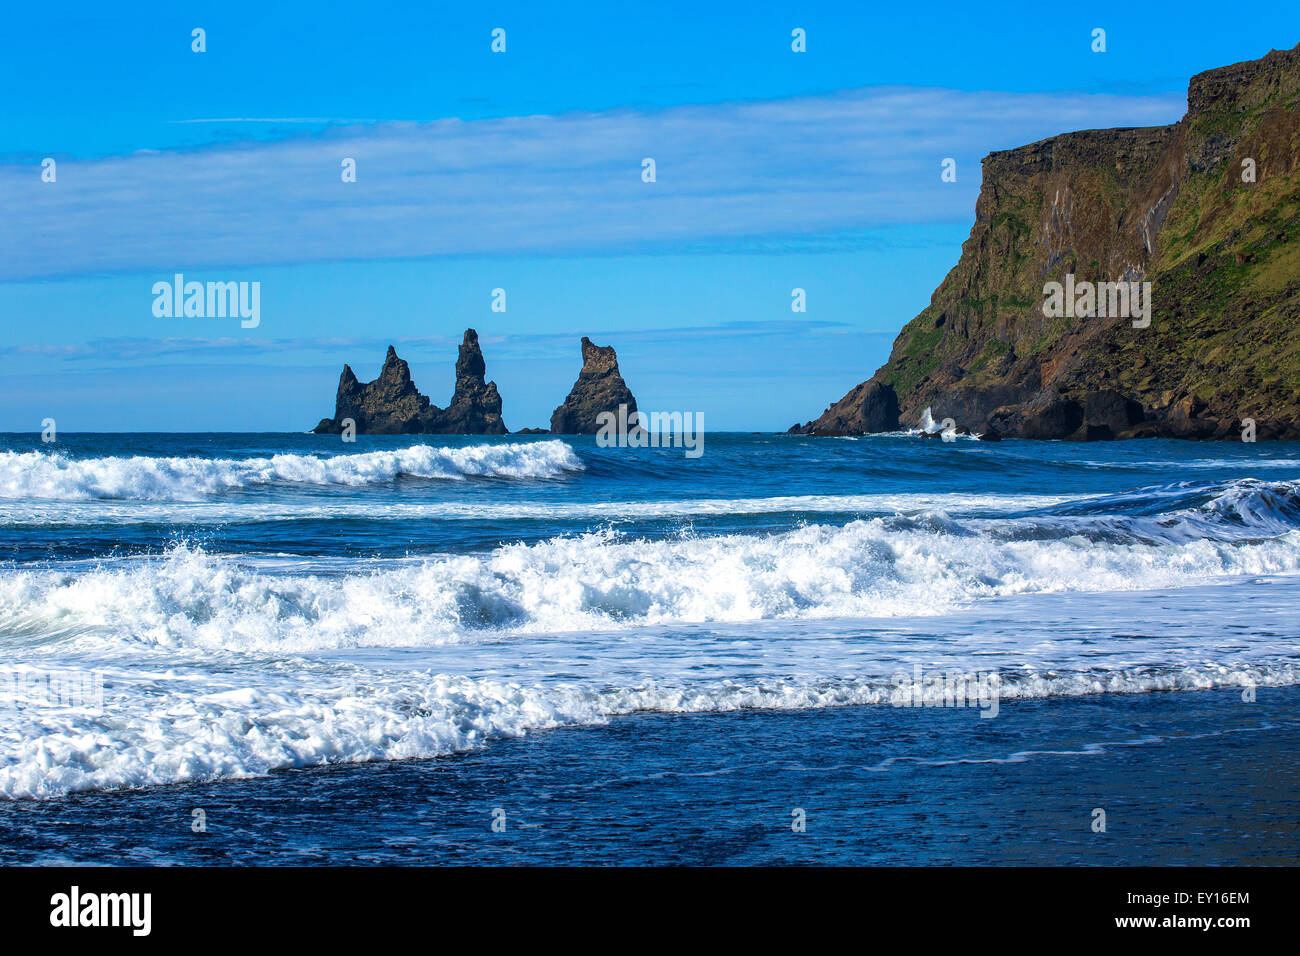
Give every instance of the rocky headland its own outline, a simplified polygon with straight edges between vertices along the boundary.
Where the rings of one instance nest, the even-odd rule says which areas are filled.
[[[1300,54],[1300,47],[1199,74],[1190,80],[1187,114],[1168,127],[1072,132],[986,157],[974,224],[958,262],[933,294],[930,305],[900,331],[886,365],[814,419],[789,431],[811,435],[851,435],[918,427],[927,407],[936,421],[951,418],[959,431],[1026,438],[1088,440],[1149,437],[1238,438],[1247,420],[1255,423],[1257,437],[1300,440]],[[1045,293],[1050,281],[1072,288],[1074,282],[1150,284],[1149,322],[1128,313],[1057,315]]]

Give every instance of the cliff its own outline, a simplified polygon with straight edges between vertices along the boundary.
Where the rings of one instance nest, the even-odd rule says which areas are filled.
[[[620,373],[614,348],[597,346],[584,336],[581,340],[583,366],[575,383],[565,400],[551,415],[550,432],[557,434],[596,434],[599,430],[597,418],[601,412],[608,411],[618,414],[620,404],[627,406],[627,422],[637,410],[636,401]]]
[[[485,364],[475,330],[467,329],[459,349],[453,398],[446,410],[431,404],[430,399],[419,392],[412,380],[407,362],[399,358],[390,344],[380,376],[370,383],[360,383],[349,365],[344,366],[337,391],[335,417],[323,419],[312,431],[319,434],[337,434],[342,432],[344,419],[353,419],[357,433],[389,434],[508,434],[501,417],[502,403],[495,383],[485,382]]]
[[[1256,421],[1258,438],[1300,439],[1300,81],[1299,47],[1192,77],[1185,118],[1170,127],[1074,132],[986,157],[974,224],[957,263],[933,294],[930,305],[901,330],[885,366],[814,420],[790,430],[806,434],[855,434],[917,426],[925,408],[969,431],[1028,438],[1239,437],[1243,418]],[[1124,282],[1136,293],[1149,281],[1149,324],[1132,312],[1091,316],[1084,297],[1073,315],[1058,315],[1049,299],[1048,284]]]

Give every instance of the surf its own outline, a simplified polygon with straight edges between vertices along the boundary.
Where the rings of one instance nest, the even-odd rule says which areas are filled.
[[[1188,587],[1234,576],[1300,573],[1300,496],[1294,484],[1243,480],[1212,493],[1202,489],[1173,498],[1160,513],[956,518],[941,511],[815,524],[769,534],[697,534],[687,528],[657,539],[607,528],[474,552],[373,559],[216,555],[188,542],[174,545],[165,554],[16,570],[0,577],[0,637],[121,643],[294,653],[348,647],[414,647],[493,639],[502,635],[623,629],[666,624],[817,620],[945,614],[989,598],[1020,594],[1112,591]]]
[[[268,484],[357,487],[391,482],[399,477],[450,480],[484,477],[549,480],[584,468],[571,446],[556,440],[539,442],[441,447],[422,445],[399,449],[330,456],[291,454],[246,458],[154,457],[149,456],[77,458],[49,452],[0,452],[0,499],[166,501],[193,500]]]

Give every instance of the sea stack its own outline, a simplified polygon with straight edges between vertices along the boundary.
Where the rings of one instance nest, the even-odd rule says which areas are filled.
[[[407,362],[399,358],[393,346],[389,345],[384,365],[378,378],[368,383],[360,383],[350,365],[345,365],[337,388],[335,417],[323,419],[312,431],[319,434],[339,434],[345,419],[353,419],[357,433],[380,434],[508,434],[501,416],[502,402],[495,383],[485,381],[485,365],[475,329],[467,329],[461,344],[456,369],[456,384],[451,403],[445,410],[431,404],[430,399],[419,392],[412,380]]]
[[[438,432],[452,434],[504,434],[509,433],[502,420],[502,401],[495,382],[485,382],[485,363],[479,344],[477,332],[472,328],[466,330],[458,355],[454,393],[450,404],[442,414]]]
[[[597,346],[584,336],[581,340],[583,367],[568,396],[552,415],[550,431],[556,434],[596,434],[601,428],[596,418],[603,412],[611,412],[618,417],[620,405],[626,406],[626,417],[617,419],[624,422],[631,421],[637,409],[636,400],[621,376],[614,348]]]

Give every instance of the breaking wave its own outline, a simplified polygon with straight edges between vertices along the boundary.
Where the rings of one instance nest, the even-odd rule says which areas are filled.
[[[20,570],[0,578],[0,636],[101,641],[287,653],[366,646],[422,646],[492,639],[503,634],[605,630],[647,625],[941,614],[985,598],[1064,591],[1092,592],[1183,587],[1233,576],[1300,572],[1300,499],[1293,484],[1247,481],[1193,506],[1154,516],[1053,516],[955,519],[941,512],[856,520],[843,525],[813,524],[774,534],[678,535],[660,540],[621,534],[611,529],[475,553],[369,561],[320,562],[310,570],[211,554],[182,543],[160,557],[103,562],[86,570]]]
[[[1133,623],[1143,595],[1113,596],[1071,641],[1056,628],[1030,634],[1040,603],[1013,612],[994,643],[980,602],[1017,595],[1169,590],[1176,620],[1189,616],[1186,588],[1249,576],[1300,574],[1300,494],[1295,483],[1247,479],[1214,485],[1187,484],[1062,500],[1030,496],[970,515],[931,510],[792,527],[784,531],[649,538],[606,530],[472,552],[397,559],[217,556],[183,543],[160,555],[9,568],[0,581],[0,693],[0,798],[52,799],[77,791],[236,778],[332,763],[434,757],[547,728],[594,724],[634,711],[695,712],[891,704],[894,672],[908,655],[997,669],[1002,699],[1218,688],[1256,688],[1300,683],[1290,628],[1265,622],[1249,633],[1219,626],[1247,602],[1221,609],[1218,594],[1204,598],[1216,615],[1197,635]],[[546,443],[371,453],[328,459],[293,456],[202,464],[251,468],[240,480],[366,483],[422,469],[425,477],[551,475],[580,466],[568,445]],[[102,705],[52,706],[31,697],[28,679],[50,667],[103,674]],[[136,458],[84,461],[101,485],[55,476],[64,493],[114,494],[106,461],[129,471]],[[913,644],[901,620],[879,628],[863,619],[945,614],[973,607],[977,613],[937,619],[933,635]],[[182,468],[150,488],[156,494],[212,494]],[[766,622],[817,621],[816,627],[760,627]],[[55,472],[75,463],[37,454]],[[780,650],[763,636],[775,630],[789,638]],[[713,642],[733,622],[741,638]]]
[[[756,708],[790,710],[849,705],[890,705],[897,700],[892,678],[730,681],[688,685],[642,684],[624,689],[574,684],[543,686],[429,673],[392,675],[355,669],[320,674],[305,665],[289,684],[172,672],[144,680],[108,675],[103,710],[16,706],[0,712],[0,799],[54,799],[73,792],[259,776],[279,770],[341,763],[435,757],[471,749],[492,741],[563,726],[600,724],[615,716],[640,711],[672,713],[725,712]],[[1007,700],[1106,693],[1282,686],[1300,682],[1300,668],[1293,663],[1220,665],[1207,662],[1168,667],[1128,666],[1083,669],[1072,673],[1021,671],[1000,678],[997,697]],[[927,706],[943,703],[926,695]]]
[[[472,477],[553,478],[584,468],[571,446],[557,440],[537,442],[457,447],[416,446],[400,449],[324,457],[298,454],[242,459],[216,459],[197,457],[109,457],[78,459],[47,452],[0,452],[0,499],[184,501],[276,482],[292,484],[358,486],[389,482],[399,477],[458,480]]]

